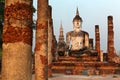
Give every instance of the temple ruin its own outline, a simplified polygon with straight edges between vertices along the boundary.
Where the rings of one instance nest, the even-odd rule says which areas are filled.
[[[63,29],[64,29],[61,22],[59,39],[58,44],[54,33],[52,17],[52,7],[48,4],[48,0],[38,0],[38,12],[37,17],[38,17],[36,25],[36,36],[35,51],[34,58],[35,58],[34,62],[35,80],[47,80],[49,76],[50,77],[51,77],[53,73],[60,73],[76,75],[84,75],[85,72],[87,76],[88,75],[103,75],[103,76],[107,74],[120,74],[120,58],[117,54],[115,50],[114,43],[113,16],[108,16],[108,36],[107,53],[104,53],[100,48],[100,36],[99,25],[95,25],[95,36],[95,40],[93,40],[94,38],[89,38],[89,33],[81,29],[81,26],[83,21],[79,14],[78,8],[77,8],[75,17],[73,19],[74,30],[68,32],[64,32],[66,33],[66,41],[64,41]],[[32,30],[31,25],[33,21],[32,16],[33,16],[32,11],[32,1],[30,0],[24,0],[20,1],[16,0],[6,0],[5,3],[5,10],[4,17],[5,19],[3,31],[3,37],[2,35],[3,42],[2,47],[3,45],[2,53],[3,51],[2,58],[2,80],[31,80],[32,78]],[[95,41],[95,48],[94,47],[93,41]]]
[[[114,43],[114,36],[113,25],[113,21],[112,23],[113,18],[112,16],[108,16],[108,52],[106,53],[102,52],[104,51],[100,49],[100,34],[99,25],[95,25],[95,48],[93,47],[94,45],[93,38],[89,38],[89,34],[85,31],[76,29],[76,32],[75,29],[73,31],[66,33],[66,44],[64,40],[63,29],[62,25],[61,24],[60,30],[59,41],[57,45],[57,60],[52,62],[52,73],[60,73],[76,75],[83,75],[86,70],[87,75],[98,75],[115,74],[119,74],[120,68],[120,63],[119,65],[120,59],[115,52]],[[77,8],[76,15],[73,20],[73,24],[77,26],[77,24],[81,24],[82,23],[78,23],[78,21],[82,22],[82,18],[79,16],[79,12]],[[71,46],[70,45],[70,38],[73,42]],[[76,22],[74,22],[75,20]],[[75,40],[76,38],[76,42]],[[76,43],[77,41],[77,45]]]

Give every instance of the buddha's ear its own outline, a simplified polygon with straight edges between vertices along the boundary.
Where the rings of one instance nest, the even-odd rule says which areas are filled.
[[[81,24],[80,23],[80,28],[82,28],[82,22],[80,22]]]

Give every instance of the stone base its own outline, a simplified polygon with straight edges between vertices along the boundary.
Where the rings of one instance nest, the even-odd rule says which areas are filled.
[[[86,60],[85,61],[74,57],[60,57],[58,60],[58,61],[52,63],[52,67],[51,68],[53,73],[63,73],[69,75],[67,74],[72,75],[82,75],[85,69],[86,71],[86,75],[97,75],[108,74],[112,74],[117,73],[116,71],[120,70],[120,66],[117,65],[119,64],[106,62],[94,61],[90,61],[89,59],[88,60],[87,62],[87,57],[85,57],[81,58],[83,59],[85,58]],[[91,57],[88,57],[89,58]]]
[[[52,70],[50,69],[48,69],[48,78],[51,77],[52,77]]]

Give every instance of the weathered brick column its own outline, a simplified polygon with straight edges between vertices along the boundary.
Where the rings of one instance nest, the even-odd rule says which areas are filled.
[[[90,38],[89,41],[89,48],[92,49],[93,49],[93,38]]]
[[[98,51],[98,57],[100,57],[100,36],[99,29],[99,25],[95,25],[95,50]]]
[[[118,63],[120,63],[120,58],[116,53],[114,45],[114,37],[113,24],[113,16],[108,16],[108,47],[107,45],[108,51],[108,61]]]
[[[53,21],[51,25],[52,25],[52,50],[51,51],[52,51],[53,61],[55,61],[56,60],[57,41],[55,35],[54,35],[54,26],[53,26]],[[51,14],[51,18],[52,18],[52,14]],[[52,10],[51,10],[52,11]],[[52,12],[51,13],[52,13]]]
[[[53,27],[52,29],[53,25],[52,22],[53,24],[52,19],[52,8],[49,4],[48,9],[48,20],[49,18],[48,27],[48,77],[51,77],[52,76],[51,65],[53,59],[52,52],[52,46],[53,32]]]
[[[3,38],[3,43],[2,48],[3,46],[2,61],[2,80],[31,80],[32,78],[32,31],[31,27],[32,21],[32,0],[5,0],[5,5],[4,20],[3,35],[2,40]]]
[[[48,58],[47,60],[48,56],[47,54],[48,52],[48,0],[38,0],[38,9],[37,18],[38,16],[36,27],[36,38],[35,53],[35,80],[47,80],[48,78],[47,72],[48,70],[47,71],[48,67]]]
[[[58,54],[56,53],[57,51],[57,41],[55,35],[54,36],[53,34],[52,45],[52,51],[53,59],[54,61],[58,59],[57,58]],[[52,33],[54,34],[54,32]]]
[[[111,58],[114,57],[114,53],[115,55],[114,50],[114,37],[113,24],[113,17],[112,16],[108,16],[108,47],[107,45],[108,51],[108,56],[109,60],[111,56]]]

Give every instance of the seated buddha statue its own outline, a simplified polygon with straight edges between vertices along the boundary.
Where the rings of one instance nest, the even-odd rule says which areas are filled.
[[[71,55],[71,53],[76,53],[76,54],[81,52],[81,54],[84,50],[88,49],[89,45],[89,37],[88,33],[82,30],[81,31],[82,25],[83,20],[82,19],[79,15],[78,9],[77,7],[76,15],[73,19],[73,31],[67,32],[66,37],[66,42],[67,52],[68,50],[70,54],[68,55]]]

